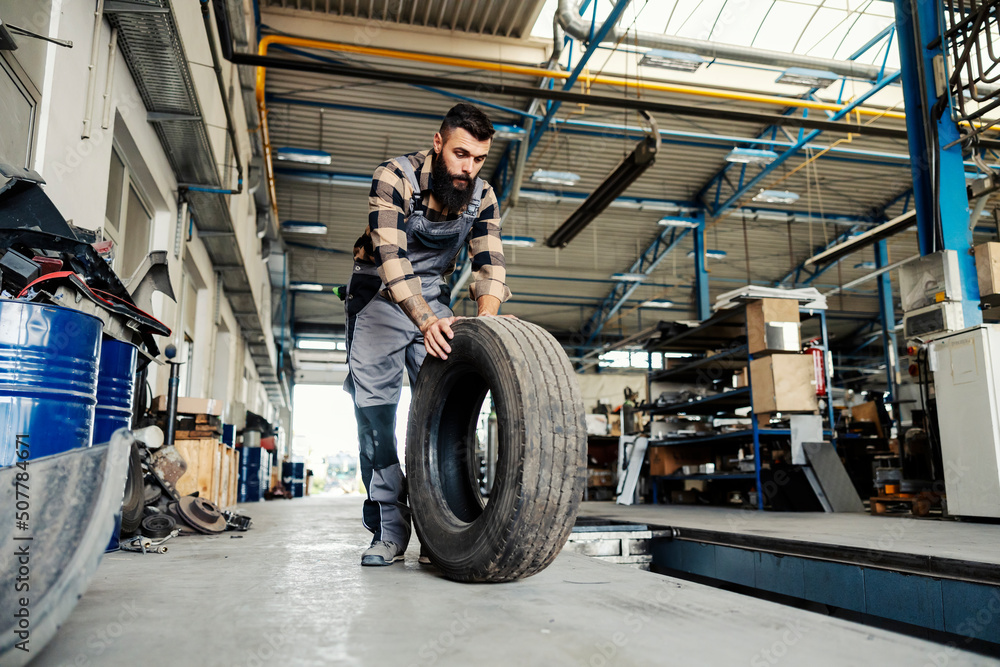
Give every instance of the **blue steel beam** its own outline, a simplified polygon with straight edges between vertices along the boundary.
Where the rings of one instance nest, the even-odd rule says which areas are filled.
[[[711,305],[709,299],[709,275],[706,269],[705,243],[704,239],[705,225],[705,217],[702,212],[698,217],[698,226],[695,230],[694,245],[695,293],[696,313],[700,321],[707,320],[711,314]]]
[[[847,60],[855,60],[872,48],[889,34],[894,32],[894,26],[890,24],[864,45],[849,56]],[[731,168],[733,164],[727,164],[714,176],[708,182],[694,198],[700,201],[704,199],[705,194],[711,190],[713,186],[721,189],[721,183],[726,172]],[[776,132],[777,127],[768,127],[759,134],[759,138],[763,140],[768,133]],[[820,89],[812,87],[805,96],[811,97]],[[794,112],[796,108],[789,108],[782,115],[788,115]],[[804,135],[800,128],[799,139]],[[784,133],[788,135],[787,131],[781,128]],[[837,103],[841,102],[840,96]],[[846,84],[846,78],[842,81]],[[808,145],[804,147],[813,148]],[[767,142],[761,141],[762,144]]]
[[[564,83],[563,90],[568,91],[572,89],[580,75],[587,65],[590,59],[607,35],[618,22],[630,0],[616,0],[613,8],[600,28],[595,30],[592,24],[592,35],[586,50],[577,63]],[[553,101],[548,107],[545,117],[537,124],[534,132],[528,143],[528,158],[535,149],[543,134],[548,128],[550,122],[561,107],[561,102]]]
[[[334,172],[286,167],[275,167],[275,174],[280,178],[305,182],[356,187],[369,187],[371,183],[371,175]],[[655,212],[665,212],[679,210],[698,210],[698,204],[691,201],[656,199],[648,199],[622,196],[613,201],[611,207],[631,208],[638,211]],[[546,190],[522,189],[520,195],[526,199],[534,197],[568,200],[584,200],[588,197],[587,193]],[[841,225],[871,224],[870,218],[852,215],[820,214],[814,212],[810,217]],[[749,214],[757,213],[802,216],[810,216],[808,211],[770,209],[753,206],[744,207]]]
[[[634,283],[620,282],[613,287],[581,330],[586,339],[585,345],[592,343],[601,332],[607,323],[642,283]],[[628,273],[649,274],[687,235],[692,230],[688,228],[664,227],[650,245],[630,267]],[[703,225],[703,215],[699,214],[700,221]]]
[[[857,59],[880,42],[891,33],[895,31],[895,25],[892,22],[876,34],[872,39],[849,56],[847,60],[855,60]]]
[[[890,273],[886,272],[876,278],[878,286],[879,300],[879,317],[882,329],[882,339],[885,358],[887,389],[890,401],[895,400],[896,396],[896,363],[898,344],[895,329],[896,322]],[[879,240],[874,247],[874,251],[876,268],[882,268],[888,265],[888,257],[887,244],[886,240]]]
[[[722,204],[711,212],[712,217],[717,217],[737,203],[746,193],[754,189],[763,180],[790,158],[797,154],[804,146],[815,139],[822,131],[815,130],[800,138],[797,142],[759,172],[755,177],[738,189]],[[866,92],[851,102],[831,116],[830,120],[839,120],[849,114],[851,110],[862,104],[881,90],[900,78],[900,72],[895,72],[876,84]]]
[[[728,150],[735,144],[748,147],[758,145],[776,149],[792,147],[794,142],[751,137],[741,137],[665,129],[660,129],[662,143]],[[268,93],[265,100],[270,104],[303,106],[369,114],[416,118],[435,123],[440,123],[440,115],[409,110],[390,109],[310,100]],[[909,154],[880,151],[871,151],[840,146],[831,147],[823,144],[808,144],[803,147],[817,152],[826,151],[820,159],[827,160],[839,156],[866,164],[883,164],[902,167],[909,164]],[[560,126],[560,132],[570,135],[608,137],[607,132],[617,132],[616,137],[641,138],[645,135],[641,130],[615,124],[563,119],[553,119],[551,124]],[[965,166],[969,168],[978,167],[973,161],[966,161]],[[518,126],[509,126],[502,129],[518,131]],[[534,115],[529,117],[540,120],[541,116]]]
[[[918,234],[921,256],[943,249],[957,250],[961,280],[964,326],[971,327],[982,323],[982,313],[978,306],[980,297],[974,259],[969,252],[972,242],[972,232],[969,227],[970,215],[958,129],[951,116],[950,96],[945,98],[949,105],[938,114],[933,113],[938,100],[935,88],[934,59],[943,55],[942,46],[932,49],[926,46],[941,35],[939,6],[935,0],[912,0],[894,0],[898,42],[900,57],[908,141],[910,150]],[[953,142],[951,149],[943,147]]]

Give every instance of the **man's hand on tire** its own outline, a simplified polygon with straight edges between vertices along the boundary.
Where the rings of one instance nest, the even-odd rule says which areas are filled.
[[[448,317],[435,319],[421,329],[424,339],[424,343],[427,353],[435,357],[445,360],[451,351],[448,341],[454,338],[454,333],[451,328],[452,323],[459,317]]]

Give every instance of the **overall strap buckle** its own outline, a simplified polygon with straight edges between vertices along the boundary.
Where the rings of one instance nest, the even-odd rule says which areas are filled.
[[[481,203],[484,186],[483,180],[477,177],[475,183],[475,190],[472,198],[466,208],[465,215],[470,215],[474,218],[477,216]]]

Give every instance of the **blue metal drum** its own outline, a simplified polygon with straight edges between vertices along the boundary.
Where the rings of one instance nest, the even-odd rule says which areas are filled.
[[[0,466],[9,466],[17,461],[18,442],[30,452],[29,458],[34,459],[80,447],[91,446],[98,374],[98,362],[103,324],[98,318],[72,309],[29,302],[0,299]]]
[[[112,433],[120,428],[129,428],[131,424],[135,386],[134,381],[138,351],[134,345],[111,339],[105,339],[101,347],[94,429],[93,444],[99,444],[110,441]]]

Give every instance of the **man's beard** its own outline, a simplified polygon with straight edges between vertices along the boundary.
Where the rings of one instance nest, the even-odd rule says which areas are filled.
[[[435,153],[432,158],[432,192],[439,202],[451,212],[456,212],[464,209],[471,200],[474,190],[474,178],[463,175],[453,175],[449,173],[444,160],[440,155]],[[454,180],[460,180],[465,182],[465,188],[456,187]]]

